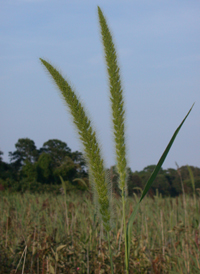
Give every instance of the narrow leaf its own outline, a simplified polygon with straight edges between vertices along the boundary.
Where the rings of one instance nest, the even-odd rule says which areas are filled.
[[[174,133],[169,143],[160,159],[157,165],[149,179],[147,183],[140,199],[140,203],[142,200],[145,196],[150,188],[158,173],[169,151],[179,131],[192,109],[194,105],[194,103],[183,120],[179,126]]]
[[[57,247],[56,252],[58,252],[62,249],[68,245],[59,245],[61,246]]]
[[[141,202],[151,187],[162,165],[173,143],[180,129],[193,108],[194,104],[192,106],[183,120],[179,126],[174,133],[164,152],[161,157],[156,166],[148,181],[147,182],[143,192],[140,199],[130,217],[127,226],[127,237],[128,255],[128,259],[130,255],[131,232],[134,220],[138,210],[140,202]]]

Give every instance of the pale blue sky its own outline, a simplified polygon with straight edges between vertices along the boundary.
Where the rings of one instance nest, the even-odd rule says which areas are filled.
[[[18,139],[27,137],[35,141],[37,148],[41,147],[47,140],[55,138],[65,141],[73,151],[82,149],[75,130],[65,106],[55,86],[40,63],[39,58],[41,57],[49,61],[58,68],[67,78],[78,93],[91,117],[98,134],[106,164],[110,166],[115,164],[114,150],[112,139],[112,130],[108,92],[107,78],[99,29],[97,13],[97,4],[101,7],[107,19],[112,32],[119,58],[123,83],[126,109],[126,130],[128,163],[133,171],[142,169],[147,165],[156,164],[175,130],[185,116],[192,104],[196,102],[193,110],[183,126],[162,168],[176,168],[175,161],[181,166],[188,164],[200,167],[200,9],[200,1],[170,0],[130,0],[100,1],[92,0],[0,0],[0,125],[1,131],[0,148],[4,153],[3,157],[4,161],[9,161],[8,152],[16,150],[14,146]]]

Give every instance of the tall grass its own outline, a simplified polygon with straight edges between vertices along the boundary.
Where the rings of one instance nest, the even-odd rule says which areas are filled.
[[[35,273],[39,274],[46,273],[110,273],[109,249],[100,219],[95,217],[95,210],[88,194],[76,195],[71,192],[67,196],[39,195],[35,195],[27,193],[23,195],[18,194],[0,195],[0,274],[15,273],[21,273],[24,266],[24,273]],[[132,231],[129,268],[129,273],[200,273],[200,223],[199,215],[196,215],[196,207],[200,208],[200,197],[196,196],[196,206],[193,196],[185,196],[186,207],[184,208],[182,197],[172,198],[163,198],[158,194],[152,198],[147,197],[140,206]],[[125,273],[123,262],[125,258],[124,246],[125,240],[123,233],[123,211],[119,197],[114,197],[113,201],[116,212],[115,224],[110,235],[111,246],[113,251],[113,265],[115,273]],[[138,196],[126,199],[126,215],[130,216],[138,201]],[[185,209],[187,216],[187,224],[185,224]]]
[[[105,18],[100,8],[98,6],[98,13],[102,39],[104,50],[109,82],[110,97],[112,113],[113,128],[117,166],[117,170],[119,174],[119,187],[121,191],[121,195],[123,214],[123,231],[125,242],[125,265],[126,273],[129,274],[129,268],[131,244],[131,234],[133,223],[141,202],[150,188],[164,161],[179,131],[192,108],[189,111],[179,126],[176,130],[150,178],[147,183],[143,192],[130,217],[128,218],[125,211],[127,200],[127,193],[126,189],[127,177],[126,145],[125,138],[125,114],[123,96],[123,91],[120,76],[120,71],[117,60],[117,56],[111,33],[109,29]],[[67,105],[72,118],[84,147],[85,156],[89,167],[95,192],[97,193],[99,209],[103,223],[104,228],[107,233],[107,239],[109,248],[111,273],[114,273],[114,269],[112,257],[112,251],[110,239],[111,227],[111,214],[112,210],[110,200],[111,200],[109,188],[109,183],[106,178],[104,162],[97,139],[96,133],[91,124],[92,124],[84,109],[80,100],[69,84],[58,71],[49,63],[43,59],[40,59],[43,64],[57,85]]]

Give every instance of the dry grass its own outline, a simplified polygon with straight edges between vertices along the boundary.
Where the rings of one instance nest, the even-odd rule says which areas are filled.
[[[62,194],[57,196],[45,195],[32,195],[27,193],[23,195],[18,194],[0,195],[0,273],[33,273],[37,274],[52,273],[110,273],[110,261],[107,240],[104,234],[102,224],[95,212],[93,204],[87,194],[71,194],[67,196],[67,202]],[[187,196],[176,198],[163,198],[158,195],[151,198],[147,197],[141,205],[139,212],[133,226],[130,262],[130,273],[200,273],[200,232],[199,217],[200,199]],[[122,208],[120,199],[114,198],[115,210],[111,240],[115,273],[124,273],[124,236],[122,230]],[[137,199],[136,197],[128,199],[126,211],[129,216],[132,212]]]

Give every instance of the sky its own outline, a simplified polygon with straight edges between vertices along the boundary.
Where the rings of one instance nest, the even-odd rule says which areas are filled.
[[[187,164],[200,167],[200,9],[200,0],[194,0],[112,0],[108,1],[100,0],[0,0],[0,144],[0,150],[4,153],[3,160],[9,162],[8,151],[15,151],[15,145],[19,138],[29,138],[34,141],[38,149],[49,139],[58,139],[66,143],[74,151],[84,151],[74,126],[69,112],[55,85],[40,62],[39,58],[43,58],[60,70],[80,97],[97,133],[106,167],[116,164],[112,128],[112,121],[109,97],[108,81],[98,20],[97,5],[102,9],[112,33],[118,56],[124,93],[127,155],[128,165],[133,171],[140,170],[149,165],[157,163],[174,132],[183,119],[194,102],[194,107],[178,135],[163,165],[163,169],[176,168],[175,161],[180,166]]]

